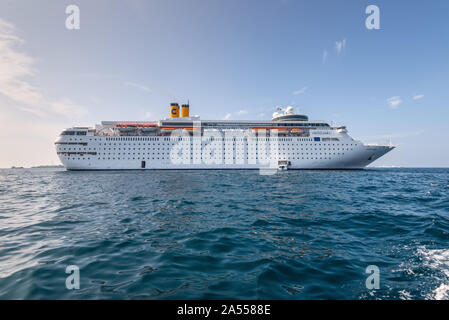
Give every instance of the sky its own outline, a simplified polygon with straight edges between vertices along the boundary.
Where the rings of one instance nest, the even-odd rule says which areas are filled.
[[[325,120],[334,125],[346,125],[351,136],[366,143],[392,143],[398,147],[373,164],[380,166],[449,167],[448,129],[449,105],[449,1],[397,1],[247,0],[165,0],[157,1],[135,0],[58,0],[1,0],[0,8],[0,167],[59,164],[54,145],[57,136],[64,128],[76,125],[91,126],[104,120],[156,120],[169,117],[169,103],[190,101],[190,112],[204,119],[270,119],[277,106],[291,106],[315,120]],[[66,29],[66,8],[70,5],[77,5],[80,11],[80,29]],[[369,4],[379,7],[380,29],[367,29],[365,22],[369,15],[364,12]]]

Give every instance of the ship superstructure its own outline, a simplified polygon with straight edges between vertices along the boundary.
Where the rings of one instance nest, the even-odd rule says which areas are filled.
[[[189,104],[185,104],[180,107],[177,103],[172,103],[170,109],[170,118],[157,121],[104,121],[94,128],[84,127],[73,127],[64,130],[55,142],[57,153],[63,165],[69,170],[108,170],[131,169],[258,169],[267,168],[290,169],[358,169],[363,168],[393,149],[392,145],[367,145],[350,137],[345,126],[334,127],[323,121],[310,121],[306,115],[293,113],[293,108],[279,109],[274,113],[271,121],[241,120],[202,120],[197,116],[189,116]]]

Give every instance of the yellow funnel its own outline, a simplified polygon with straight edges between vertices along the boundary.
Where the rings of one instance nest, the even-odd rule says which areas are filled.
[[[183,104],[185,105],[182,105],[181,113],[181,117],[189,117],[189,105],[187,104]]]
[[[179,105],[176,103],[171,103],[170,112],[170,118],[178,118],[179,116]]]

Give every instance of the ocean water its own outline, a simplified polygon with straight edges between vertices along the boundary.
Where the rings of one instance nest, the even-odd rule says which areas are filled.
[[[357,171],[285,171],[272,176],[259,175],[258,171],[130,171],[70,172],[60,169],[22,169],[0,170],[0,299],[449,299],[449,169],[371,169]],[[75,265],[80,269],[80,289],[71,291],[66,288],[66,266]],[[366,288],[366,269],[370,264],[379,267],[379,289]]]

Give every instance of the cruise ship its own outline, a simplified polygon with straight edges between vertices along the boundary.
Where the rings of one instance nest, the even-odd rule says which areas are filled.
[[[140,170],[163,169],[263,169],[278,170],[301,169],[362,169],[395,148],[391,145],[365,144],[350,137],[345,126],[332,126],[324,121],[313,121],[303,114],[294,113],[293,107],[277,108],[271,121],[213,120],[201,120],[199,116],[189,116],[189,103],[181,106],[173,102],[170,106],[170,117],[162,120],[154,121],[104,121],[94,127],[74,127],[63,130],[55,142],[57,155],[67,170]]]

